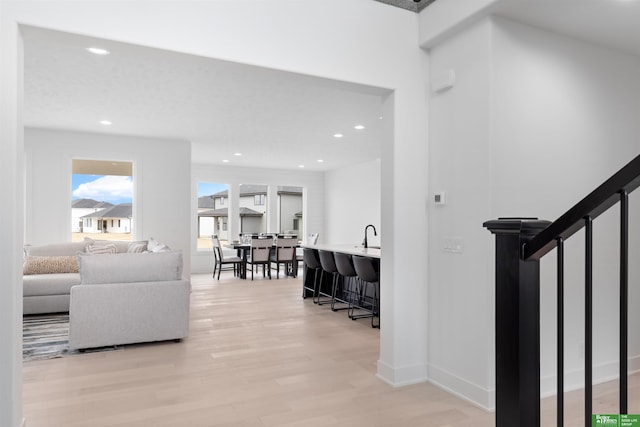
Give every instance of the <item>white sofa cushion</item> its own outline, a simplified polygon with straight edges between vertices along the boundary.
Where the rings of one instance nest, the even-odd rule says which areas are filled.
[[[85,252],[87,244],[86,240],[81,242],[72,242],[37,246],[25,245],[24,248],[24,256],[68,256],[75,255],[79,252]]]
[[[23,296],[27,297],[32,296],[68,295],[72,286],[79,285],[81,281],[79,273],[63,273],[59,274],[33,275],[23,276]]]
[[[182,279],[182,269],[183,263],[181,251],[168,251],[170,252],[146,253],[139,254],[131,253],[105,254],[78,254],[79,267],[82,284],[97,284],[143,282],[178,280]]]

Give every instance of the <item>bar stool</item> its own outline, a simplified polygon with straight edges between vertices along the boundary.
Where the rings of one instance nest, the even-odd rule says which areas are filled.
[[[338,272],[342,278],[343,282],[343,292],[346,302],[350,305],[346,308],[350,309],[352,303],[357,297],[357,291],[358,287],[357,280],[357,274],[354,268],[351,255],[339,252],[335,252],[334,255],[335,262]],[[348,280],[348,284],[344,282]]]
[[[334,307],[336,303],[347,303],[346,300],[337,296],[338,290],[338,285],[340,281],[340,276],[335,262],[334,253],[330,251],[318,250],[320,261],[322,268],[322,274],[331,274],[332,281],[331,282],[331,295],[319,291],[318,298],[318,304],[322,305],[330,301],[319,302],[319,296],[325,296],[330,298],[331,307],[332,311],[337,311],[342,309],[346,309],[349,307],[338,308]]]
[[[331,286],[331,292],[333,291],[333,286],[335,278],[335,273],[337,273],[337,269],[335,269],[335,264],[333,260],[333,256],[332,252],[320,250],[318,250],[318,254],[321,267],[321,277],[317,293],[314,302],[319,305],[323,305],[331,302],[332,298],[332,293],[328,293],[322,290],[325,278],[325,274],[327,273],[332,275]],[[325,297],[325,300],[321,300],[321,297]]]
[[[361,287],[356,305],[352,308],[363,310],[369,312],[370,314],[358,316],[354,316],[352,311],[352,319],[367,317],[371,317],[371,324],[372,328],[379,328],[380,324],[379,319],[377,326],[374,322],[374,318],[379,316],[379,273],[378,269],[374,266],[374,262],[371,258],[359,256],[353,256],[354,268],[357,274]]]
[[[306,276],[303,282],[303,299],[307,299],[306,292],[308,291],[312,292],[312,297],[315,303],[315,297],[318,287],[317,283],[319,278],[317,272],[322,269],[316,250],[308,248],[303,248],[303,262],[306,267],[307,274],[313,269],[313,286],[311,287],[306,285]]]

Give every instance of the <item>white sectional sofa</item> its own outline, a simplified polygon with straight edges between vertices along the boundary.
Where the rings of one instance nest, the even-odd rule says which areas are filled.
[[[64,312],[69,312],[70,290],[72,286],[79,284],[81,280],[78,268],[77,254],[86,252],[101,253],[108,248],[110,252],[123,253],[142,253],[149,250],[158,251],[170,250],[166,245],[160,244],[152,238],[148,240],[131,242],[125,241],[111,241],[85,238],[83,241],[35,246],[25,244],[24,251],[23,302],[23,314],[38,314]]]
[[[177,340],[187,337],[189,329],[190,282],[182,278],[182,254],[179,250],[166,252],[135,254],[128,253],[96,255],[78,254],[81,283],[71,287],[69,318],[69,346],[70,350],[114,345],[167,340]]]
[[[80,276],[75,258],[78,252],[85,252],[88,241],[37,246],[25,245],[24,251],[25,259],[23,282],[23,314],[35,314],[65,312],[69,311],[70,290],[72,286],[80,284]]]
[[[148,242],[97,242],[89,239],[83,242],[38,246],[25,246],[25,259],[23,280],[24,290],[24,314],[69,312],[69,346],[71,350],[133,343],[180,339],[188,337],[190,297],[190,282],[182,277],[183,260],[181,251],[173,251],[149,238]]]

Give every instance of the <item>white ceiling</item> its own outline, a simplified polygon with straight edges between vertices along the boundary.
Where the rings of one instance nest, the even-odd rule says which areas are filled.
[[[240,64],[30,27],[23,29],[25,49],[25,125],[35,127],[177,139],[191,141],[194,162],[289,169],[326,170],[380,158],[381,101],[384,90]],[[90,53],[85,49],[92,46],[108,49],[112,53],[101,57]],[[112,121],[111,127],[99,124],[103,119]],[[366,126],[364,130],[353,129],[358,124]],[[344,134],[342,139],[333,138],[335,133]]]
[[[279,71],[40,29],[25,27],[25,122],[27,126],[178,139],[193,142],[192,156],[195,162],[219,164],[226,158],[230,165],[297,169],[302,163],[306,170],[326,170],[379,158],[381,141],[381,97],[385,95],[384,90]],[[485,11],[640,56],[640,0],[497,0]],[[112,50],[109,56],[94,56],[84,48],[97,45]],[[97,123],[105,118],[114,124],[107,127]],[[352,127],[357,124],[365,124],[366,130],[357,131]],[[343,139],[333,139],[333,133],[345,134]],[[429,6],[420,13],[430,13]],[[242,153],[241,157],[232,156],[236,152]]]

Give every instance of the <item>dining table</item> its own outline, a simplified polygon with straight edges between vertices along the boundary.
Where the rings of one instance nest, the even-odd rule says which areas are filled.
[[[242,262],[240,267],[240,276],[242,279],[246,279],[246,273],[247,261],[251,248],[251,244],[239,241],[233,241],[226,244],[225,247],[237,250],[237,256],[241,258]],[[294,272],[296,271],[297,267],[297,261],[294,253],[294,258],[292,264],[292,268],[284,273],[288,276],[295,276]],[[278,246],[275,240],[271,249],[274,250]],[[296,248],[300,247],[300,243],[296,243]]]

